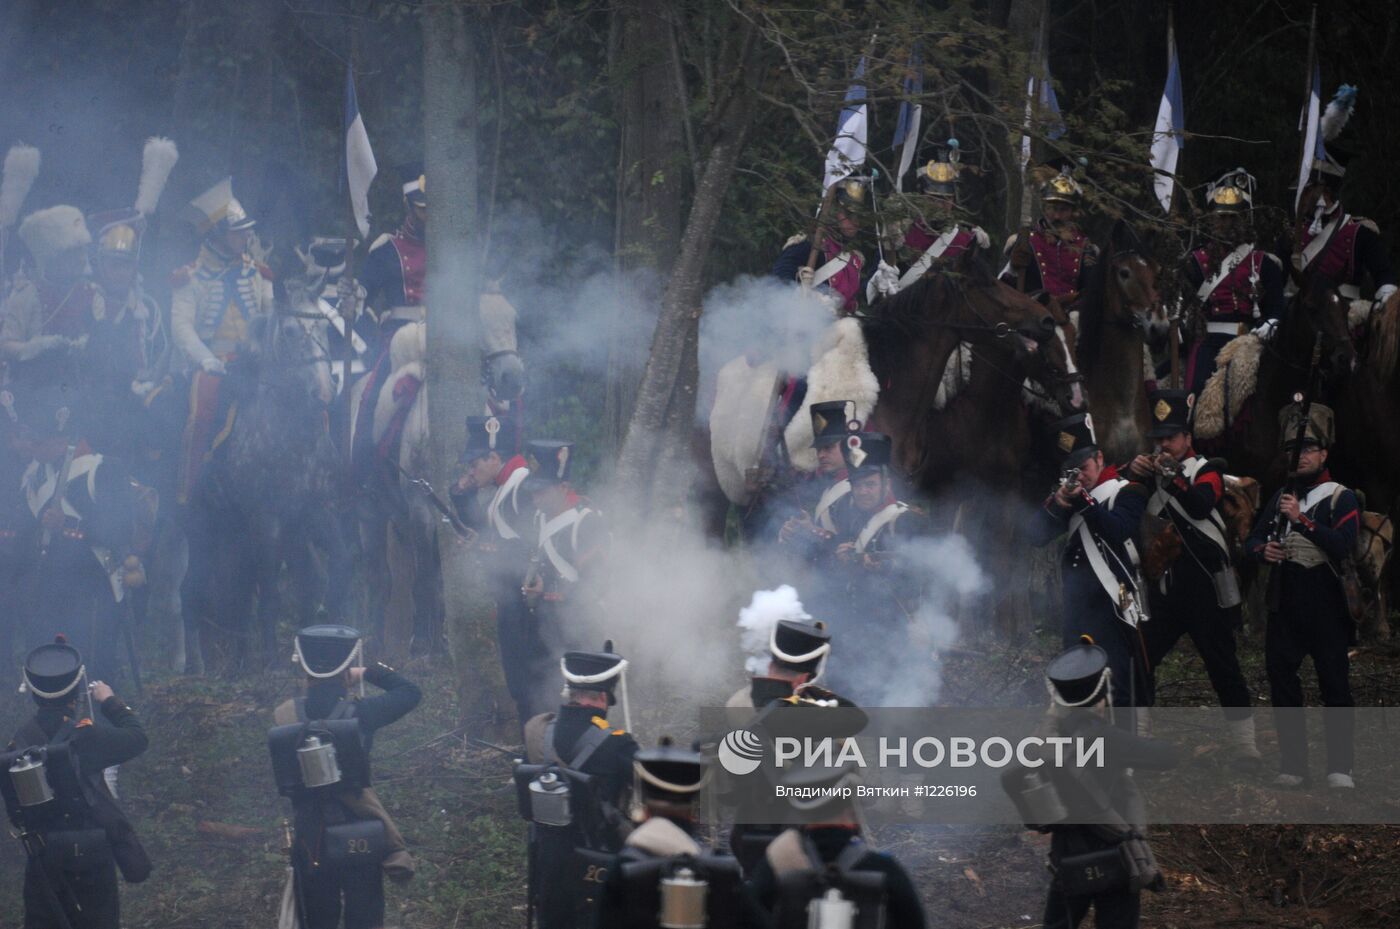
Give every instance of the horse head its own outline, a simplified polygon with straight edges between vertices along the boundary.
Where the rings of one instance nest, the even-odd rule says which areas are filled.
[[[246,372],[254,377],[259,385],[270,388],[283,402],[294,403],[303,398],[312,406],[322,410],[332,402],[334,391],[330,368],[330,359],[323,333],[318,337],[317,327],[326,325],[304,317],[280,303],[273,313],[255,318],[250,322]]]
[[[1006,340],[1020,361],[1039,353],[1041,346],[1053,339],[1056,329],[1056,321],[1051,310],[1039,301],[997,280],[990,267],[978,256],[966,262],[957,283],[966,312],[960,326],[972,335],[989,333],[998,340]]]
[[[1157,284],[1160,267],[1133,227],[1120,218],[1115,222],[1110,235],[1106,268],[1106,309],[1114,321],[1121,325],[1142,329],[1150,340],[1155,340],[1167,334],[1169,323]]]
[[[482,337],[482,379],[489,392],[493,404],[507,406],[522,395],[525,387],[524,366],[518,348],[516,329],[516,309],[494,287],[482,294],[479,303],[479,313]]]
[[[1074,351],[1075,331],[1074,323],[1055,297],[1044,291],[1029,295],[1047,308],[1055,322],[1052,338],[1045,340],[1040,350],[1027,357],[1026,368],[1029,378],[1049,389],[1062,412],[1068,414],[1082,411],[1088,406],[1083,384],[1084,378],[1077,365]]]

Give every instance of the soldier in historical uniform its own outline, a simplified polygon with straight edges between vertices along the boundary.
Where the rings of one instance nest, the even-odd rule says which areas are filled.
[[[1146,811],[1131,769],[1164,770],[1176,766],[1178,753],[1168,744],[1147,739],[1113,725],[1108,698],[1112,676],[1110,654],[1086,637],[1046,665],[1054,711],[1048,722],[1059,737],[1103,741],[1103,766],[1042,765],[1036,768],[1008,769],[1002,780],[1029,828],[1051,834],[1049,865],[1053,875],[1043,917],[1045,929],[1076,929],[1093,908],[1095,925],[1104,929],[1136,929],[1139,923],[1141,889],[1161,890],[1165,884],[1146,839]],[[1046,822],[1047,807],[1055,806],[1056,819]],[[1040,782],[1035,789],[1024,781],[1028,773]],[[1046,791],[1053,791],[1056,803],[1047,803]]]
[[[60,636],[56,642],[39,646],[28,654],[23,669],[24,686],[37,706],[34,717],[22,725],[9,745],[9,752],[62,744],[75,760],[82,791],[75,797],[58,796],[37,808],[36,820],[25,824],[23,838],[30,853],[24,876],[24,929],[119,929],[121,924],[117,867],[129,883],[141,882],[150,874],[150,863],[102,777],[103,770],[140,756],[148,746],[148,738],[136,714],[101,680],[89,682],[81,654]],[[49,830],[63,830],[65,846],[73,842],[72,852],[60,856],[44,854],[47,839],[56,837]],[[46,760],[44,775],[56,795],[63,791],[55,782],[61,762],[53,751]],[[1,776],[12,778],[16,755],[5,755]],[[45,821],[47,805],[54,804],[53,818]],[[6,783],[6,800],[9,807],[13,787]],[[94,705],[101,710],[101,719],[95,718]]]
[[[1265,658],[1280,747],[1279,786],[1299,786],[1308,778],[1308,755],[1305,722],[1298,708],[1304,705],[1298,670],[1305,658],[1312,657],[1323,705],[1331,710],[1326,714],[1327,784],[1335,788],[1354,788],[1352,776],[1354,719],[1354,703],[1349,678],[1349,647],[1355,643],[1355,629],[1340,575],[1340,565],[1352,554],[1361,519],[1356,494],[1333,479],[1327,467],[1328,451],[1333,442],[1333,410],[1315,403],[1310,406],[1307,424],[1303,424],[1300,404],[1283,409],[1280,420],[1285,452],[1291,452],[1303,426],[1298,470],[1262,509],[1246,544],[1247,555],[1281,573],[1276,604],[1270,604],[1265,641]]]
[[[881,260],[866,285],[867,302],[873,305],[879,299],[906,289],[931,270],[957,269],[979,251],[990,248],[990,238],[978,225],[962,222],[957,198],[961,172],[958,139],[948,139],[946,152],[915,170],[918,196],[913,198],[918,213],[899,236],[899,244],[891,258],[896,264]]]
[[[355,719],[363,755],[363,782],[344,782],[319,790],[294,793],[295,827],[292,861],[301,926],[310,929],[378,929],[384,925],[385,908],[382,876],[405,882],[414,875],[414,866],[404,839],[372,787],[368,760],[376,732],[402,718],[422,701],[419,687],[391,668],[379,663],[365,666],[360,632],[342,625],[316,625],[299,630],[295,638],[293,659],[306,675],[305,696],[283,702],[273,713],[278,727],[298,727],[293,731],[300,737],[318,721]],[[366,848],[383,849],[368,862],[334,861],[327,845],[327,830],[353,823],[382,823],[382,844],[365,836]],[[363,692],[365,682],[384,692],[366,697]]]
[[[516,452],[518,441],[513,421],[490,416],[471,416],[466,420],[467,440],[461,463],[465,471],[452,486],[451,499],[464,524],[478,532],[476,547],[482,555],[496,610],[498,645],[506,683],[522,724],[548,706],[540,683],[549,669],[540,665],[548,650],[540,638],[534,614],[526,608],[521,585],[532,550],[530,539],[535,535],[534,510],[523,489],[531,473],[524,457]]]
[[[630,829],[625,816],[632,780],[632,763],[639,747],[631,734],[608,723],[609,707],[617,703],[619,689],[625,717],[627,713],[625,674],[628,663],[607,641],[600,652],[570,651],[561,659],[565,702],[553,713],[541,714],[529,720],[525,726],[526,758],[530,765],[556,765],[590,778],[586,797],[571,793],[583,790],[577,781],[570,780],[570,820],[566,825],[533,820],[530,841],[530,904],[540,929],[570,929],[578,925],[591,925],[591,912],[602,883],[598,865],[587,863],[618,852]],[[596,854],[580,856],[579,848]]]
[[[597,929],[660,929],[664,926],[687,925],[730,926],[753,929],[767,924],[742,887],[738,862],[734,858],[704,846],[696,837],[699,796],[708,779],[709,762],[697,750],[678,747],[669,737],[662,737],[656,747],[641,750],[634,756],[634,794],[641,808],[641,822],[627,837],[616,861],[610,867],[598,908]]]
[[[1397,290],[1396,276],[1375,220],[1349,214],[1339,198],[1351,153],[1340,142],[1328,145],[1325,158],[1315,158],[1298,203],[1297,223],[1291,249],[1291,266],[1300,279],[1318,274],[1337,286],[1341,296],[1352,302],[1352,325],[1359,325],[1367,319],[1374,308],[1382,307]],[[1363,288],[1369,283],[1372,298],[1363,300]]]
[[[809,408],[813,429],[812,447],[816,452],[817,470],[813,474],[800,476],[789,492],[786,506],[778,506],[778,513],[787,515],[778,532],[778,542],[784,549],[811,563],[830,547],[836,530],[835,514],[849,505],[850,483],[842,450],[844,441],[859,424],[853,419],[855,403],[837,400],[813,403]]]
[[[1000,278],[1025,293],[1045,292],[1056,298],[1067,308],[1075,302],[1084,289],[1090,270],[1098,260],[1099,251],[1077,223],[1083,200],[1083,189],[1070,172],[1068,165],[1062,165],[1059,173],[1041,187],[1042,218],[1032,227],[1010,237],[1004,247],[1008,262]]]
[[[1152,424],[1147,436],[1157,444],[1157,453],[1137,455],[1128,467],[1131,475],[1150,489],[1146,513],[1165,522],[1180,539],[1181,549],[1150,593],[1152,621],[1144,629],[1148,664],[1154,671],[1183,635],[1188,635],[1201,657],[1229,724],[1232,746],[1245,764],[1257,764],[1259,759],[1250,694],[1237,657],[1235,636],[1242,623],[1241,598],[1230,555],[1226,524],[1220,507],[1224,497],[1223,462],[1198,456],[1192,444],[1191,423],[1192,394],[1180,389],[1159,389],[1151,395]]]
[[[861,924],[886,926],[890,929],[922,929],[927,923],[920,896],[908,872],[891,854],[875,850],[865,840],[853,798],[842,795],[841,788],[858,784],[853,768],[797,767],[783,778],[783,786],[796,789],[787,798],[804,825],[788,828],[767,846],[763,857],[749,877],[749,890],[757,904],[768,914],[772,929],[800,929],[810,925],[808,905],[834,890],[854,905],[864,918],[871,907],[883,909],[883,920]]]
[[[769,273],[783,281],[797,281],[806,289],[823,296],[837,315],[849,315],[859,309],[865,260],[858,243],[865,218],[870,209],[871,194],[869,178],[850,176],[836,182],[828,215],[821,216],[820,253],[815,260],[812,256],[813,246],[807,235],[801,234],[789,238]]]
[[[872,689],[885,679],[889,667],[908,651],[911,619],[917,611],[922,581],[901,556],[901,550],[910,540],[928,533],[924,514],[895,498],[889,469],[892,447],[890,437],[875,432],[849,434],[842,446],[850,477],[850,505],[837,514],[834,555],[829,567],[841,593],[833,598],[835,627],[860,636],[864,646],[842,666],[836,687],[866,701],[873,696]]]
[[[761,709],[773,701],[791,696],[816,683],[822,675],[831,650],[831,634],[823,621],[810,621],[810,616],[801,612],[801,618],[780,619],[773,625],[769,640],[769,659],[765,674],[754,674],[748,685],[737,690],[726,702],[726,707]]]
[[[251,321],[273,311],[273,294],[270,272],[248,254],[253,229],[256,223],[233,195],[231,178],[224,179],[192,202],[197,227],[203,238],[196,260],[172,274],[171,332],[183,358],[184,366],[190,373],[190,413],[184,436],[177,502],[187,504],[207,455],[223,423],[219,414],[225,410],[228,398],[220,396],[227,363],[235,359],[248,340]]]
[[[603,592],[597,585],[598,573],[610,550],[610,535],[603,518],[571,486],[573,443],[553,441],[531,441],[527,448],[529,475],[523,487],[535,512],[532,540],[536,546],[528,561],[522,589],[527,608],[532,611],[542,640],[556,650],[573,643],[565,641],[575,625],[572,618],[600,603]]]
[[[41,443],[55,437],[47,449],[33,449],[39,458],[61,455],[63,445],[78,435],[92,386],[87,365],[89,344],[108,312],[101,292],[88,278],[87,248],[92,240],[83,215],[75,207],[59,205],[32,213],[19,225],[19,234],[36,264],[31,273],[18,273],[0,312],[0,355],[8,365],[10,385],[0,399],[8,414],[22,424],[29,441]]]
[[[1283,265],[1278,257],[1256,246],[1251,216],[1256,179],[1241,167],[1224,174],[1207,188],[1206,201],[1209,211],[1206,243],[1191,253],[1183,275],[1189,291],[1194,292],[1197,309],[1195,327],[1186,356],[1186,386],[1189,391],[1198,395],[1215,369],[1215,359],[1221,349],[1235,337],[1251,332],[1266,340],[1270,339],[1285,311]]]
[[[1146,592],[1142,583],[1135,540],[1149,496],[1145,484],[1123,478],[1116,466],[1106,464],[1096,441],[1089,414],[1078,414],[1055,423],[1059,446],[1065,452],[1063,480],[1037,510],[1030,530],[1032,539],[1042,544],[1064,534],[1066,539],[1061,556],[1063,595],[1062,638],[1067,648],[1087,634],[1108,652],[1111,674],[1111,702],[1116,707],[1141,706],[1148,704],[1150,675],[1139,625],[1147,618]]]

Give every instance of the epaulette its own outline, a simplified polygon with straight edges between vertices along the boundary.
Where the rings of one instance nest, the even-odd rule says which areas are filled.
[[[597,716],[593,716],[590,721],[594,725],[600,729],[606,730],[610,728],[607,720],[603,717]],[[625,729],[613,729],[610,734],[614,736],[627,735]]]
[[[1284,267],[1283,262],[1281,258],[1271,252],[1260,250],[1266,259],[1270,260],[1274,263],[1281,269]]]
[[[1003,254],[1008,255],[1019,240],[1019,233],[1012,233],[1005,242],[1003,249]]]
[[[75,728],[80,729],[93,726],[93,721],[89,718],[84,718],[75,723]]]
[[[783,244],[783,251],[793,246],[808,241],[808,236],[804,233],[799,233],[789,237]]]
[[[190,281],[193,274],[194,264],[188,264],[172,271],[170,277],[170,282],[171,286],[176,288],[186,286]]]
[[[1374,233],[1379,234],[1380,232],[1378,225],[1375,221],[1366,217],[1356,216],[1352,216],[1352,220],[1369,229]]]

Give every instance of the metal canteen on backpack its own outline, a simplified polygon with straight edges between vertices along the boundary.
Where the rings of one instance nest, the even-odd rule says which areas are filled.
[[[1059,823],[1068,818],[1069,813],[1057,789],[1051,780],[1038,771],[1029,771],[1022,778],[1017,804],[1028,824],[1049,825]]]
[[[829,888],[822,897],[814,899],[808,904],[808,929],[854,929],[857,912],[854,902],[845,898],[837,888]]]
[[[546,771],[529,783],[531,817],[534,822],[543,825],[562,827],[572,824],[569,784],[554,771]]]
[[[297,758],[304,786],[311,789],[331,786],[341,781],[342,773],[338,764],[334,743],[327,741],[323,742],[319,735],[313,734],[297,749]]]
[[[53,791],[47,780],[45,763],[41,756],[24,755],[15,760],[8,772],[20,806],[26,808],[39,806],[54,799]]]
[[[1218,608],[1229,608],[1239,605],[1242,601],[1242,595],[1240,590],[1237,576],[1231,565],[1227,564],[1211,574]]]
[[[689,868],[681,867],[673,874],[662,879],[660,883],[661,909],[657,918],[661,929],[706,929],[708,924],[707,909],[708,883],[699,877]]]

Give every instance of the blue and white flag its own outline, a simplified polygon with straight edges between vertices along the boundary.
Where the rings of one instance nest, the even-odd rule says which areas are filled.
[[[916,98],[923,93],[923,76],[920,48],[916,45],[910,56],[908,70],[903,82],[904,99],[901,103],[892,147],[901,150],[895,184],[896,190],[902,190],[902,180],[909,170],[916,154],[921,131],[921,121],[922,105],[909,98]]]
[[[1167,77],[1157,116],[1151,149],[1150,164],[1154,172],[1154,190],[1164,212],[1169,212],[1175,183],[1175,175],[1180,153],[1184,145],[1184,111],[1179,63],[1173,33],[1169,27],[1168,36],[1169,64]]]
[[[867,154],[868,124],[868,109],[866,89],[862,82],[866,63],[862,56],[853,76],[853,82],[846,93],[844,106],[839,116],[836,137],[826,159],[822,194],[834,183],[849,175],[857,168],[864,164]]]
[[[1032,152],[1032,131],[1037,118],[1046,138],[1053,141],[1062,137],[1067,132],[1067,126],[1062,116],[1046,59],[1041,64],[1044,77],[1039,79],[1034,73],[1028,78],[1024,128],[1022,140],[1021,162],[1023,174],[1028,169]]]
[[[1300,201],[1303,190],[1307,183],[1314,159],[1325,157],[1322,135],[1320,131],[1321,108],[1320,99],[1320,68],[1314,62],[1310,89],[1306,103],[1300,118],[1299,130],[1303,135],[1302,154],[1295,197],[1295,212]]]
[[[368,193],[370,185],[377,173],[377,165],[357,103],[352,68],[347,67],[347,77],[345,101],[345,174],[355,223],[362,238],[367,237],[369,232],[369,216]]]

